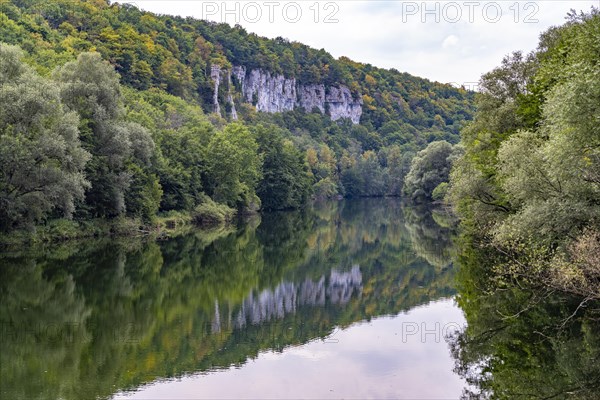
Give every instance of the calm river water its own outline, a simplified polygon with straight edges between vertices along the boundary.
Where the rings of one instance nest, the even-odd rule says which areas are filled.
[[[100,240],[66,244],[52,248],[6,253],[0,260],[0,372],[2,399],[59,399],[346,398],[458,398],[466,384],[455,372],[447,337],[465,325],[463,313],[455,304],[453,253],[450,230],[442,217],[421,214],[393,200],[375,199],[327,203],[303,212],[271,213],[231,228],[195,233],[160,242],[137,239]]]

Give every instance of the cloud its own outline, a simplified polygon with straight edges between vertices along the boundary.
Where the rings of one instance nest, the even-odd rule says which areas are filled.
[[[442,44],[442,47],[445,49],[452,48],[457,46],[459,42],[459,38],[457,36],[453,35],[449,35],[449,36],[445,38]]]

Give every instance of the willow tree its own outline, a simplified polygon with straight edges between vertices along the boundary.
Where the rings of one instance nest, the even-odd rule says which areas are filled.
[[[93,216],[110,217],[126,212],[126,198],[133,180],[152,204],[136,205],[142,213],[148,214],[156,211],[160,200],[160,188],[157,184],[157,178],[147,173],[144,167],[150,162],[154,149],[154,143],[148,131],[137,123],[125,122],[125,114],[119,76],[111,65],[102,59],[99,53],[81,53],[75,61],[69,62],[55,71],[54,76],[61,84],[61,96],[64,103],[81,117],[81,139],[85,148],[93,155],[87,166],[86,175],[92,184],[86,195],[87,212]]]
[[[21,60],[23,54],[18,47],[0,44],[0,128],[0,228],[6,230],[21,225],[26,225],[39,222],[51,215],[63,215],[69,217],[73,213],[76,201],[83,198],[85,189],[90,186],[84,176],[83,170],[90,155],[81,147],[78,128],[79,119],[76,113],[67,109],[61,101],[60,89],[57,84],[38,75]]]
[[[567,24],[544,33],[537,51],[528,57],[528,61],[505,62],[482,79],[484,90],[480,97],[480,109],[470,127],[464,131],[463,140],[466,152],[452,173],[451,194],[466,226],[474,227],[474,236],[485,236],[485,242],[506,256],[506,260],[491,268],[503,274],[525,278],[536,285],[541,284],[583,296],[586,301],[600,298],[600,127],[600,45],[597,39],[600,34],[600,13],[595,9],[589,14],[570,14]]]
[[[410,169],[405,179],[405,192],[412,200],[425,199],[431,199],[433,192],[438,185],[448,181],[453,161],[460,150],[460,147],[454,147],[449,143],[445,141],[437,141],[429,144],[425,149],[421,151],[413,158]]]

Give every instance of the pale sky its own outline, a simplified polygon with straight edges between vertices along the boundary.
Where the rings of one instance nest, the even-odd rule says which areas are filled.
[[[515,50],[531,51],[537,46],[539,34],[551,26],[562,24],[569,9],[589,11],[591,6],[600,7],[600,0],[574,1],[556,0],[534,1],[501,0],[493,1],[454,1],[340,0],[334,1],[298,0],[294,1],[282,0],[203,1],[195,0],[137,0],[128,2],[136,5],[141,9],[157,13],[184,16],[242,25],[247,31],[271,38],[279,36],[317,48],[323,48],[335,57],[346,56],[354,60],[380,67],[391,68],[440,82],[470,85],[478,81],[481,74],[497,66],[505,55]]]

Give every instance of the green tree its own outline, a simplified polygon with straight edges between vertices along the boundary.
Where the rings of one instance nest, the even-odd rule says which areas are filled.
[[[448,182],[442,182],[436,187],[432,193],[432,199],[436,201],[443,201],[445,198],[447,194],[449,185]]]
[[[393,145],[383,150],[386,160],[387,173],[386,175],[387,179],[385,183],[386,189],[388,195],[397,196],[401,196],[405,177],[410,168],[410,163],[415,154],[408,152],[402,152],[401,148],[397,145]]]
[[[78,56],[77,60],[66,64],[55,71],[54,75],[61,84],[61,96],[64,103],[81,116],[80,128],[82,133],[81,138],[85,148],[91,153],[92,157],[86,168],[86,175],[91,183],[91,188],[86,194],[86,203],[88,210],[92,215],[109,217],[124,213],[126,209],[125,195],[129,188],[134,169],[127,169],[127,162],[148,163],[154,144],[148,131],[138,124],[124,121],[124,109],[118,75],[112,66],[103,60],[99,53],[83,53]]]
[[[226,126],[223,130],[216,133],[211,139],[207,149],[208,165],[208,175],[210,195],[215,201],[225,203],[231,207],[257,210],[260,206],[260,200],[256,195],[255,191],[261,176],[262,159],[258,152],[258,144],[246,126],[238,123],[234,123]]]
[[[84,191],[89,185],[85,178],[83,171],[90,155],[81,147],[78,128],[79,120],[76,113],[68,110],[61,102],[60,89],[57,84],[39,76],[29,67],[21,61],[23,54],[19,48],[0,43],[0,144],[0,229],[9,229],[19,225],[26,225],[43,221],[55,210],[60,211],[68,218],[73,213],[76,201],[83,199]]]
[[[353,197],[363,196],[367,197],[382,196],[386,193],[385,184],[390,179],[386,179],[384,174],[388,172],[382,169],[377,155],[374,151],[370,150],[358,156],[356,160],[353,160],[350,166],[342,171],[341,181],[344,187],[346,197]]]
[[[257,188],[257,194],[261,200],[262,208],[266,210],[275,210],[299,208],[307,201],[310,193],[311,181],[303,155],[291,142],[284,139],[280,127],[259,125],[251,128],[252,133],[259,145],[259,153],[263,155],[262,176]]]
[[[200,107],[157,89],[143,91],[125,90],[126,100],[128,108],[127,119],[131,121],[139,121],[151,131],[156,143],[156,157],[152,163],[152,172],[158,176],[163,193],[160,206],[160,210],[191,210],[200,202],[200,198],[203,192],[203,181],[206,177],[206,150],[208,143],[214,132],[214,127],[205,117]]]
[[[542,36],[538,51],[530,56],[528,63],[518,59],[512,64],[505,61],[502,67],[485,76],[484,83],[489,87],[487,99],[497,107],[482,107],[471,126],[466,130],[463,140],[466,152],[453,171],[450,194],[464,220],[463,225],[484,238],[483,243],[508,256],[490,267],[502,276],[533,282],[590,299],[598,299],[600,295],[598,259],[600,223],[600,130],[598,126],[600,111],[600,72],[599,63],[600,45],[590,38],[600,35],[600,14],[594,9],[590,14],[571,15],[569,21],[561,27],[551,29]]]
[[[457,151],[450,143],[443,141],[431,142],[426,148],[418,153],[412,161],[410,170],[406,176],[405,183],[405,192],[413,200],[431,199],[433,191],[440,183],[448,181],[453,160],[456,156]]]
[[[516,52],[504,58],[500,66],[482,76],[479,84],[480,92],[476,97],[477,112],[473,120],[461,133],[461,143],[465,150],[465,155],[456,162],[452,174],[450,196],[460,212],[474,221],[486,225],[494,218],[502,218],[510,208],[497,181],[497,155],[501,143],[520,129],[524,129],[530,122],[526,122],[518,112],[520,99],[528,96],[528,89],[533,81],[537,63],[534,56],[523,56],[521,52]]]
[[[363,183],[362,194],[364,196],[380,196],[385,195],[383,170],[381,168],[377,154],[373,151],[369,150],[362,154],[356,165],[359,174]]]

